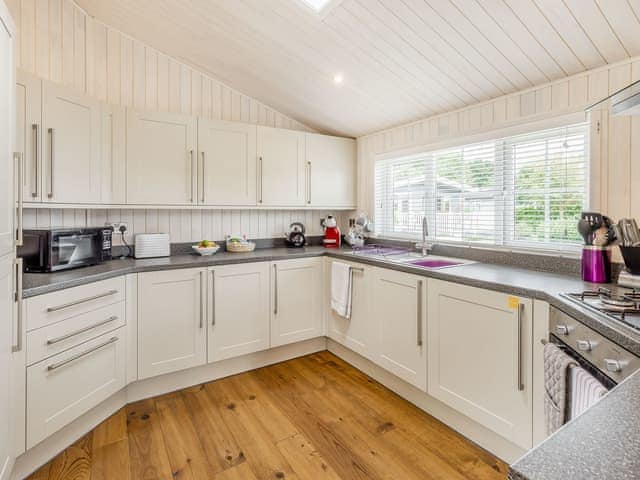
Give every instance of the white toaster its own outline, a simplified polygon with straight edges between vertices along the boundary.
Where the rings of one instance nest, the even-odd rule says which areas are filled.
[[[135,235],[135,239],[134,258],[166,257],[170,256],[170,239],[169,234],[161,233],[155,234],[139,234]]]

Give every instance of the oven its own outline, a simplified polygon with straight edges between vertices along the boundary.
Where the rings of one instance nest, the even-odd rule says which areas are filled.
[[[640,358],[616,344],[599,333],[571,317],[555,307],[550,307],[549,326],[549,341],[559,345],[562,350],[577,361],[580,365],[604,385],[609,390],[640,368]]]
[[[97,227],[95,228],[57,228],[24,230],[24,245],[18,248],[18,256],[23,258],[24,272],[52,272],[85,266],[99,264],[112,258],[112,237],[113,229],[109,227]]]

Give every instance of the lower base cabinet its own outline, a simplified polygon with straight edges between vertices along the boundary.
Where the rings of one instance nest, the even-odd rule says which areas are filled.
[[[405,381],[426,392],[427,386],[427,364],[426,325],[427,321],[426,302],[427,278],[382,268],[373,268],[372,309],[375,316],[379,339],[376,363]]]
[[[351,317],[347,319],[339,315],[329,307],[327,331],[328,337],[359,354],[373,361],[376,360],[378,337],[377,324],[375,319],[372,315],[371,303],[373,299],[372,289],[373,281],[373,267],[351,262],[344,262],[340,259],[340,262],[346,263],[352,267],[351,277],[352,285],[352,300]],[[328,258],[327,263],[328,280],[327,285],[327,302],[330,306],[331,278],[331,268],[335,260]]]
[[[269,283],[269,262],[263,262],[215,267],[209,270],[208,305],[209,318],[208,351],[208,362],[214,362],[270,348]]]
[[[66,425],[124,387],[126,383],[126,349],[125,328],[119,328],[26,368],[27,386],[27,449],[32,447],[48,436]]]
[[[272,292],[271,327],[271,346],[275,347],[322,336],[323,332],[322,304],[323,268],[322,258],[308,258],[273,262],[271,266],[271,288]]]
[[[206,270],[197,268],[139,273],[138,279],[138,377],[141,379],[206,364],[207,352],[206,304],[205,300]]]
[[[436,280],[429,280],[428,299],[428,362],[429,372],[428,393],[453,408],[523,448],[528,449],[532,444],[532,371],[531,356],[532,334],[532,301],[502,293]]]

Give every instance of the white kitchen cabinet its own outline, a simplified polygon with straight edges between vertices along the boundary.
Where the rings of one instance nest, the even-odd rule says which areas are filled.
[[[256,150],[256,138],[257,126],[248,124],[198,118],[198,203],[202,205],[231,206],[256,205],[256,167],[257,163]]]
[[[125,383],[125,349],[126,341],[124,328],[120,328],[79,345],[55,356],[28,367],[26,371],[27,383],[27,449],[32,447],[56,431],[65,426],[124,387]]]
[[[138,377],[142,379],[205,364],[207,351],[206,306],[206,269],[182,269],[163,271],[138,273]]]
[[[307,170],[306,203],[315,207],[348,207],[355,208],[356,202],[356,142],[352,139],[316,134],[306,133],[306,154]]]
[[[23,201],[28,202],[42,202],[42,187],[41,183],[42,161],[42,80],[24,72],[18,71],[16,77],[16,116],[15,139],[16,145],[15,149],[22,157],[24,173],[23,180]]]
[[[257,131],[258,182],[258,205],[265,206],[302,206],[305,202],[305,182],[306,178],[305,165],[305,132],[258,126]]]
[[[428,393],[453,408],[525,449],[530,448],[532,443],[532,375],[531,354],[532,332],[532,300],[501,293],[437,280],[429,280],[428,295]]]
[[[269,284],[269,262],[261,262],[215,267],[209,271],[208,320],[209,325],[208,344],[208,362],[214,362],[266,349],[270,347]]]
[[[352,302],[351,317],[347,319],[337,314],[334,310],[329,308],[328,317],[327,333],[328,337],[361,355],[371,360],[376,360],[376,355],[378,348],[377,324],[371,314],[371,304],[373,297],[371,289],[373,285],[373,268],[367,265],[339,260],[352,266]],[[327,304],[330,305],[331,285],[331,265],[338,260],[327,259],[327,270],[328,274],[327,289]]]
[[[0,324],[0,478],[8,478],[5,470],[12,455],[12,431],[10,426],[14,411],[12,407],[15,396],[11,379],[12,346],[14,342],[14,280],[15,276],[14,264],[10,255],[0,258],[0,316],[3,320]]]
[[[61,203],[99,203],[101,192],[101,106],[98,101],[68,88],[44,80],[42,94],[42,149],[43,173],[42,180],[42,202]]]
[[[127,108],[126,137],[126,158],[127,204],[170,205],[195,205],[197,194],[196,176],[197,132],[197,117],[165,113],[143,112]]]
[[[373,268],[372,313],[378,329],[378,346],[377,363],[397,376],[420,389],[426,392],[427,382],[427,361],[426,328],[427,316],[426,301],[427,279],[421,276],[413,275],[388,269]]]
[[[15,120],[15,64],[14,60],[15,42],[15,31],[13,22],[5,4],[0,0],[0,180],[1,184],[0,189],[0,479],[8,479],[11,472],[15,450],[13,422],[15,417],[19,412],[14,411],[15,398],[19,396],[12,381],[14,333],[14,310],[15,304],[14,289],[16,276],[14,259],[15,247],[14,213],[15,209],[14,184],[14,160],[13,156],[15,140],[14,130]]]
[[[274,347],[321,336],[323,331],[322,308],[322,290],[323,266],[321,258],[305,258],[273,262],[271,266],[271,293],[272,297],[271,320],[271,346]]]

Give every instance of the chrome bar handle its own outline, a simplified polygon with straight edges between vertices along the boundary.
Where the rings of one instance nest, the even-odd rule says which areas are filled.
[[[34,153],[33,151],[34,171],[34,184],[33,182],[34,189],[32,189],[31,196],[36,198],[39,194],[39,184],[38,180],[39,174],[39,128],[38,124],[32,124],[33,143]]]
[[[263,157],[259,155],[259,198],[258,203],[262,203],[263,201]]]
[[[48,131],[50,138],[50,155],[49,178],[49,182],[48,197],[51,198],[53,197],[54,183],[54,174],[55,152],[55,128],[49,128]]]
[[[422,317],[422,291],[423,281],[418,279],[417,286],[417,346],[423,346]]]
[[[522,344],[523,326],[523,322],[524,304],[519,302],[518,307],[518,315],[517,319],[518,339],[517,351],[518,359],[518,391],[522,391],[525,389],[523,377]]]
[[[18,174],[17,203],[16,232],[16,246],[23,246],[24,242],[23,231],[23,211],[24,203],[23,199],[24,189],[24,157],[22,153],[18,152],[14,152],[14,158]]]
[[[62,361],[48,365],[47,368],[48,371],[53,371],[70,363],[94,352],[104,347],[114,343],[118,341],[118,337],[113,337],[108,340],[87,350],[74,355]]]
[[[114,321],[118,319],[118,317],[114,315],[104,320],[91,325],[82,328],[61,336],[52,339],[48,339],[46,342],[47,345],[52,345],[68,339],[80,334],[86,332]]]
[[[201,184],[202,188],[201,195],[201,200],[204,205],[205,201],[205,184],[206,186],[205,179],[205,153],[203,150],[201,153],[202,160],[201,173]]]
[[[118,293],[118,290],[110,290],[110,291],[92,296],[57,306],[53,307],[49,307],[45,310],[48,313],[59,311],[67,308],[98,299],[113,295]]]
[[[199,328],[202,329],[204,325],[204,302],[202,297],[203,281],[203,277],[204,271],[201,270],[199,273],[199,278],[200,284],[199,282],[200,292],[200,303],[199,324]]]
[[[16,268],[15,277],[15,287],[14,300],[16,304],[16,338],[17,340],[15,345],[12,345],[12,352],[18,352],[22,350],[22,340],[23,318],[23,302],[22,298],[23,294],[23,258],[16,258],[14,263]]]
[[[273,264],[274,276],[274,308],[273,312],[275,316],[278,314],[278,275],[277,264]]]
[[[212,298],[212,321],[211,325],[214,326],[216,325],[215,303],[215,270],[211,270],[212,288],[211,286]]]
[[[307,162],[308,168],[308,198],[307,203],[311,205],[311,196],[312,172],[312,165],[310,161]]]

